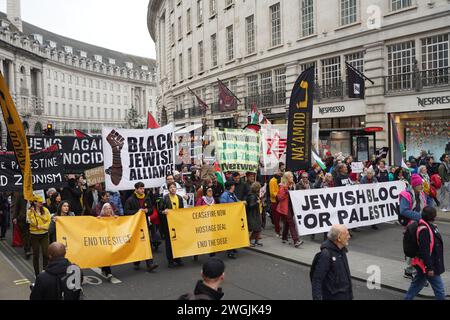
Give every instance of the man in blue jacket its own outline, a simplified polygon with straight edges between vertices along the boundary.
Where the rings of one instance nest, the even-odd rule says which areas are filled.
[[[227,181],[225,184],[225,190],[221,196],[219,200],[220,200],[220,204],[226,203],[230,203],[239,202],[239,200],[234,193],[235,189],[235,183],[232,181]],[[228,257],[231,259],[236,259],[236,256],[237,250],[233,249],[234,250],[228,250]],[[209,255],[214,257],[214,254]]]
[[[351,276],[346,254],[350,236],[348,229],[345,225],[333,225],[328,234],[328,239],[322,244],[320,256],[312,276],[312,292],[313,300],[353,300]]]

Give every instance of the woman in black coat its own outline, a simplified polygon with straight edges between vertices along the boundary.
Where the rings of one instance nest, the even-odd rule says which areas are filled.
[[[248,225],[248,229],[251,233],[250,237],[251,247],[262,246],[262,243],[259,242],[262,229],[261,206],[260,207],[261,201],[259,196],[261,187],[260,183],[256,182],[251,185],[250,192],[246,199],[247,204],[246,207],[247,221]]]
[[[174,209],[184,208],[183,203],[183,198],[176,194],[177,189],[176,184],[173,182],[168,184],[169,194],[164,196],[162,201],[160,213],[160,220],[161,222],[160,227],[163,232],[163,236],[165,240],[166,255],[168,262],[168,267],[171,268],[175,267],[175,263],[180,266],[184,265],[181,258],[174,259],[173,256],[170,239],[171,235],[168,224],[167,217],[169,210]],[[173,237],[176,237],[176,230],[172,229],[174,233]]]

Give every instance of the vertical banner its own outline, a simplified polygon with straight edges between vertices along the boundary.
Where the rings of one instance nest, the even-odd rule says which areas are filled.
[[[311,165],[312,120],[313,106],[314,78],[314,66],[304,71],[297,80],[292,91],[290,100],[288,122],[288,131],[286,165],[289,171],[307,170]]]
[[[132,216],[103,218],[90,217],[86,216],[80,217],[58,217],[56,223],[56,229],[57,241],[66,245],[66,258],[83,268],[90,268],[116,265],[151,259],[152,256],[149,233],[145,214],[141,212]]]
[[[133,190],[136,182],[143,182],[146,188],[150,188],[159,187],[164,184],[166,176],[172,173],[174,169],[174,125],[170,124],[164,127],[156,129],[119,129],[103,128],[102,132],[106,190],[112,191],[129,190]]]
[[[197,207],[185,209],[170,210],[167,217],[168,221],[173,254],[174,258],[205,254],[222,251],[240,248],[249,246],[249,241],[247,221],[245,206],[243,202],[231,203]]]
[[[312,124],[312,145],[313,151],[314,151],[318,154],[320,154],[320,137],[319,139],[320,127],[319,122],[316,122]]]
[[[20,170],[23,176],[23,188],[24,198],[27,200],[31,200],[33,196],[31,167],[30,162],[30,154],[27,143],[26,135],[21,121],[2,74],[0,72],[0,103],[7,130],[13,146]]]
[[[215,140],[215,154],[221,170],[224,172],[236,171],[241,172],[257,172],[259,165],[260,150],[259,133],[257,133],[245,130],[233,129],[225,129],[221,131],[217,129],[213,131],[213,133]]]
[[[277,171],[280,162],[286,163],[286,151],[287,133],[287,129],[286,125],[265,124],[261,126],[261,136],[262,158],[261,174],[266,175],[273,175]]]

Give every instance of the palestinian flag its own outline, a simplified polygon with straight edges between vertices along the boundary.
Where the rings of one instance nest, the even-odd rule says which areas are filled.
[[[312,155],[315,162],[320,166],[322,170],[326,170],[326,166],[323,162],[321,158],[313,151],[312,150]]]
[[[225,182],[226,179],[217,162],[214,162],[215,175],[216,175],[218,183],[224,186]]]
[[[406,168],[404,169],[410,170],[407,166],[405,162],[403,157],[405,150],[405,144],[403,139],[399,131],[396,123],[395,122],[393,115],[391,113],[390,118],[392,127],[393,141],[393,164],[396,166]]]

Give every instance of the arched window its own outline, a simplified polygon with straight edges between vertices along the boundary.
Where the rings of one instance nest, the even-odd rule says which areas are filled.
[[[38,121],[35,125],[34,130],[34,134],[37,135],[41,135],[42,133],[42,124],[39,122]]]

